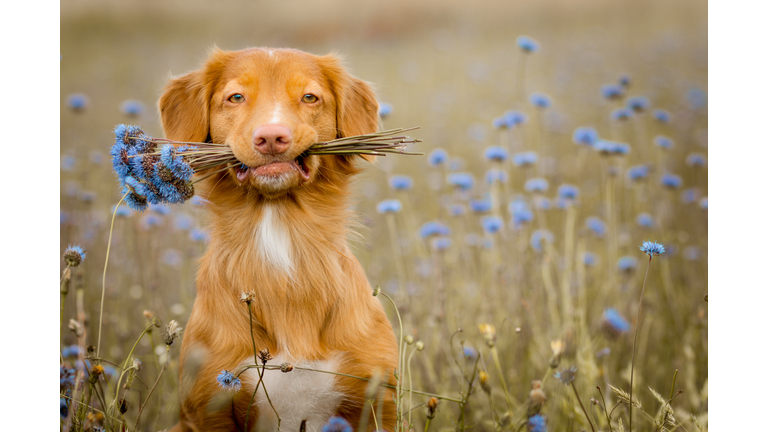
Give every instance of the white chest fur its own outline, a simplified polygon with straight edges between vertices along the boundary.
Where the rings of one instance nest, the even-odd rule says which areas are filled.
[[[265,370],[263,381],[273,406],[281,418],[280,429],[287,431],[298,431],[302,421],[306,420],[306,432],[319,432],[322,427],[335,412],[343,395],[334,389],[335,375],[296,369],[290,372],[284,373],[279,370]],[[258,432],[273,432],[277,430],[277,418],[264,393],[260,386],[256,396],[259,416],[254,430]],[[319,361],[301,361],[293,364],[297,366],[326,371],[335,372],[338,366],[336,358]],[[257,369],[248,369],[247,376],[248,387],[252,391],[259,378]],[[268,365],[279,365],[288,360],[283,353],[268,362]],[[252,360],[246,360],[242,364],[252,364]]]
[[[292,274],[293,268],[292,245],[290,240],[290,236],[283,222],[280,218],[279,210],[270,204],[265,204],[262,213],[260,221],[256,227],[254,239],[256,247],[261,258],[274,267],[288,274]]]

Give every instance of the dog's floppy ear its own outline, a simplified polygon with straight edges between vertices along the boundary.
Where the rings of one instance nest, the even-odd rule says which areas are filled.
[[[337,138],[374,133],[378,128],[378,104],[373,90],[370,84],[354,77],[345,70],[337,56],[331,54],[318,59],[325,75],[328,79],[336,100],[336,108]]]
[[[209,108],[211,96],[215,85],[225,66],[229,53],[215,49],[203,68],[173,79],[167,84],[159,101],[159,107],[162,123],[166,138],[178,141],[205,142],[209,135]]]

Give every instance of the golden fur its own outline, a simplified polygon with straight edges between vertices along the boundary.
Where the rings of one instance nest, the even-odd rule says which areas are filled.
[[[355,158],[344,156],[311,156],[304,160],[310,175],[308,180],[285,166],[314,142],[377,131],[377,102],[369,85],[349,75],[334,56],[316,56],[294,50],[248,49],[234,52],[215,50],[202,68],[169,81],[159,102],[163,126],[167,139],[182,141],[227,143],[243,163],[253,168],[273,163],[281,167],[278,183],[267,175],[238,179],[235,168],[211,177],[198,185],[198,194],[206,200],[211,241],[201,261],[197,282],[197,297],[186,329],[180,357],[181,421],[173,430],[194,431],[235,431],[244,426],[247,407],[256,382],[243,381],[243,388],[232,397],[218,389],[216,378],[222,369],[232,371],[243,362],[254,364],[247,306],[238,300],[239,292],[253,290],[254,335],[257,350],[268,348],[273,356],[283,354],[293,361],[338,359],[338,372],[367,378],[380,369],[393,385],[392,371],[397,365],[397,347],[391,326],[362,269],[347,244],[351,214],[348,208],[349,178],[356,173]],[[256,233],[267,204],[292,248],[290,273],[266,259]],[[279,115],[281,123],[293,132],[289,149],[280,154],[262,154],[253,148],[253,131]],[[366,381],[336,376],[334,389],[344,396],[335,412],[357,427],[364,400]],[[394,405],[391,391],[380,393],[384,400],[384,430],[394,430]],[[254,403],[248,427],[254,431],[260,414]],[[317,103],[305,104],[302,98],[308,91],[318,97]],[[246,102],[229,95],[241,93]]]

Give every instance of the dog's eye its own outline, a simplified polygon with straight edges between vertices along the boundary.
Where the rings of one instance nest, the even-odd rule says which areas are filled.
[[[316,96],[312,94],[306,94],[302,96],[302,101],[306,103],[313,103],[317,101],[318,100],[317,96]]]
[[[245,99],[243,95],[239,94],[235,94],[231,96],[230,95],[229,101],[235,103],[240,103],[244,101]]]

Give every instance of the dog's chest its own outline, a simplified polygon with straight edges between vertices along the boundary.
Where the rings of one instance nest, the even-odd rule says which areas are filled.
[[[254,430],[260,432],[272,432],[277,430],[277,418],[274,411],[280,416],[280,430],[299,431],[302,421],[306,421],[306,432],[319,432],[322,427],[335,412],[342,398],[342,394],[335,390],[335,375],[298,369],[294,368],[291,372],[284,373],[279,370],[264,370],[263,383],[269,395],[268,401],[263,390],[260,386],[254,403],[258,406],[258,419]],[[315,361],[298,361],[292,366],[331,372],[335,372],[339,364],[335,357],[327,360]],[[249,369],[247,380],[252,390],[260,378],[256,369]],[[283,353],[268,362],[268,365],[280,365],[288,360]],[[253,364],[249,359],[242,364]]]

